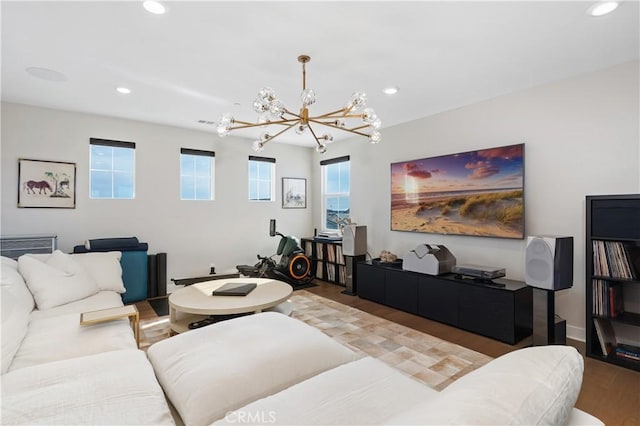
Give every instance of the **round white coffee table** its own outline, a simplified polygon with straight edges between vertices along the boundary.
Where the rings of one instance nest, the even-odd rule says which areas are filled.
[[[202,282],[190,285],[172,293],[168,298],[170,315],[170,327],[174,332],[179,333],[189,330],[189,324],[195,321],[201,320],[212,315],[224,315],[248,313],[258,313],[265,309],[273,307],[287,300],[294,289],[288,284],[277,280],[261,278],[230,278]],[[228,283],[256,283],[257,287],[246,296],[213,296],[211,292]]]

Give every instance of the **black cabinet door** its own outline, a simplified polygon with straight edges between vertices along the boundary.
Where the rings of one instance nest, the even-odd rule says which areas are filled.
[[[414,274],[400,271],[386,270],[385,293],[385,304],[387,305],[410,313],[417,314],[418,310],[418,277]]]
[[[491,337],[504,342],[512,344],[516,343],[514,333],[514,305],[513,292],[504,291],[483,287],[478,287],[470,284],[461,289],[459,301],[460,305],[459,314],[459,327],[479,334]]]
[[[362,263],[357,264],[358,287],[357,291],[359,297],[381,303],[385,304],[385,273],[384,269]]]
[[[425,317],[454,326],[458,326],[458,311],[459,313],[458,302],[459,284],[451,280],[446,280],[430,277],[420,277],[418,281],[418,314]]]

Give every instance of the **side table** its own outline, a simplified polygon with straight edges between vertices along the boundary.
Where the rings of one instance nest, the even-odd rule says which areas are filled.
[[[126,305],[121,307],[111,308],[81,313],[80,320],[80,325],[91,325],[110,321],[125,318],[129,318],[135,337],[138,349],[140,345],[139,338],[139,313],[135,305]]]

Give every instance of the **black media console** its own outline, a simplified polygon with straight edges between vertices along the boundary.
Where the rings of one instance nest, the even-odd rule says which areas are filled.
[[[532,334],[532,289],[523,282],[506,279],[494,279],[495,285],[457,277],[454,273],[436,276],[406,271],[399,268],[366,262],[358,262],[357,267],[358,282],[357,291],[359,297],[389,306],[404,311],[441,322],[513,345]]]

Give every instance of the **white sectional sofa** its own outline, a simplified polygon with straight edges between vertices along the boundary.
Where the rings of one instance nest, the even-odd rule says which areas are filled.
[[[314,328],[284,315],[270,312],[230,320],[178,335],[150,346],[146,354],[138,349],[127,319],[90,326],[79,326],[80,312],[123,305],[118,293],[124,289],[117,280],[117,256],[84,258],[58,253],[16,262],[2,257],[2,375],[1,424],[184,424],[189,425],[236,424],[603,424],[597,419],[573,407],[582,382],[583,360],[574,348],[557,346],[532,348],[512,352],[459,379],[441,392],[434,391],[375,359],[362,358]],[[65,278],[80,277],[91,290],[86,291],[79,282]],[[53,295],[46,282],[58,291]],[[34,260],[56,269],[45,268]]]
[[[92,424],[118,425],[123,424],[174,424],[167,402],[144,352],[139,350],[127,319],[88,326],[80,326],[80,312],[123,306],[119,292],[124,291],[122,280],[118,280],[119,256],[117,252],[98,255],[66,255],[60,251],[52,255],[22,256],[19,263],[3,256],[0,285],[2,328],[1,424],[53,425]],[[27,286],[23,276],[31,280]]]

